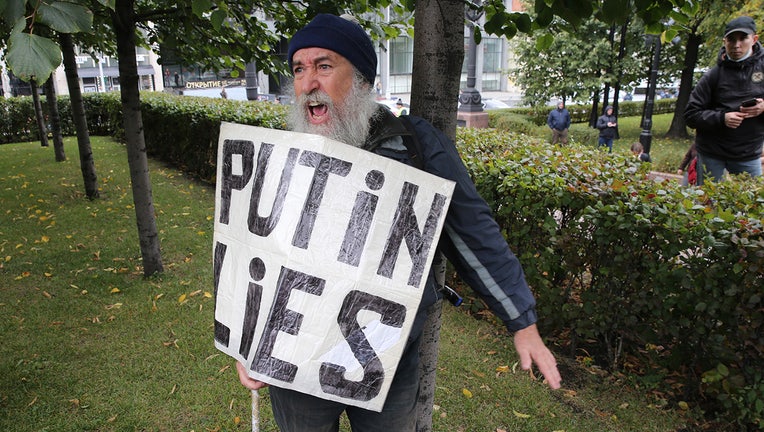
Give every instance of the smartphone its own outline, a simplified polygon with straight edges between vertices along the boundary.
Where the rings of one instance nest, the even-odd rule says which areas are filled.
[[[756,105],[757,103],[757,99],[755,98],[753,98],[742,102],[741,105],[743,107],[751,107]]]

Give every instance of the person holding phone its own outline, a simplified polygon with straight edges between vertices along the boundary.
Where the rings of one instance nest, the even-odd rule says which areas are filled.
[[[731,174],[748,173],[754,177],[762,175],[762,145],[764,141],[764,68],[764,50],[757,34],[756,24],[751,17],[742,16],[732,20],[726,25],[723,35],[723,44],[716,65],[704,74],[692,92],[684,114],[686,125],[696,129],[696,147],[698,158],[697,184],[702,185],[706,177],[718,182],[723,178],[725,170]]]

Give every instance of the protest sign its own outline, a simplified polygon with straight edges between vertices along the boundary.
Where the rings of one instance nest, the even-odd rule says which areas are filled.
[[[269,384],[380,412],[416,313],[455,184],[384,157],[319,136],[227,123],[222,123],[218,151],[214,241],[215,311],[215,347],[245,364],[251,377]]]

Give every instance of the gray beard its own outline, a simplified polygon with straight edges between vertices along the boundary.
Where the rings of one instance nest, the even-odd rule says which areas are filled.
[[[354,79],[354,85],[349,96],[339,104],[334,104],[326,93],[319,91],[302,95],[295,100],[290,110],[287,121],[290,130],[297,132],[310,133],[324,136],[334,140],[358,147],[363,147],[369,133],[370,124],[379,107],[374,98],[366,86]],[[326,104],[330,118],[328,123],[317,125],[311,124],[308,120],[310,114],[308,107],[309,100]]]

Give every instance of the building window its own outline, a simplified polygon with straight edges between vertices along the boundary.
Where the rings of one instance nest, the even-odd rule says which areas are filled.
[[[482,40],[481,44],[483,48],[483,73],[496,73],[501,71],[502,44],[500,39],[486,37]]]
[[[413,39],[406,37],[398,37],[390,41],[390,75],[408,74],[412,73],[413,67]]]

